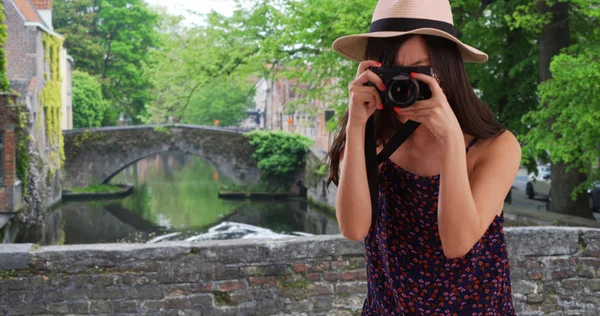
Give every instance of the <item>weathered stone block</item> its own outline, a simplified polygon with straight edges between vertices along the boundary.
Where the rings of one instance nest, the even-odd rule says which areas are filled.
[[[69,313],[78,314],[89,314],[90,312],[90,304],[87,302],[71,302],[73,303],[68,303],[68,305]]]
[[[184,298],[169,298],[165,299],[165,308],[167,309],[178,310],[182,310],[186,308],[186,304],[188,300]]]
[[[541,294],[528,294],[527,297],[527,302],[530,303],[540,303],[544,301],[544,296]]]
[[[163,300],[148,300],[140,302],[139,308],[139,312],[160,312],[164,310],[165,308],[165,301]]]
[[[600,292],[600,279],[593,279],[589,280],[586,280],[586,287],[592,292]]]
[[[229,292],[230,291],[234,291],[238,290],[245,289],[247,288],[247,284],[245,280],[234,280],[230,281],[223,281],[217,282],[217,287],[219,291],[225,291]]]
[[[339,280],[341,277],[341,272],[337,271],[325,271],[323,275],[324,279],[324,280],[332,282]]]
[[[511,227],[505,229],[506,233],[507,247],[508,252],[511,257],[520,256],[545,256],[568,255],[575,254],[578,250],[578,244],[581,228],[555,227]]]
[[[128,301],[120,300],[114,301],[114,300],[109,302],[113,311],[117,311],[121,313],[137,313],[137,305],[136,301]]]
[[[523,280],[517,280],[512,282],[512,288],[514,292],[525,295],[536,293],[538,288],[538,284],[537,283]]]
[[[313,311],[318,312],[322,312],[331,310],[332,304],[334,297],[332,296],[313,296],[315,297],[311,297],[310,301],[312,302],[313,306]]]
[[[276,300],[265,300],[261,301],[244,303],[240,305],[239,310],[241,315],[257,315],[255,316],[269,315],[277,313],[283,309],[283,303]]]
[[[233,266],[224,266],[220,265],[216,267],[215,272],[215,280],[226,280],[235,279],[239,277],[240,275],[239,271],[239,267]]]
[[[569,270],[564,270],[552,271],[551,273],[551,277],[554,279],[562,279],[574,277],[576,275],[576,271],[575,271],[571,269]]]
[[[333,285],[326,282],[317,282],[313,284],[309,284],[307,288],[309,296],[320,296],[333,294]]]
[[[307,274],[306,274],[305,278],[310,281],[316,282],[317,281],[321,281],[321,274],[319,273],[309,273]]]
[[[350,255],[355,256],[364,256],[364,243],[351,241],[343,238],[322,237],[321,239],[315,239],[308,247],[308,252],[312,258],[331,256],[329,255],[333,254],[344,256]]]
[[[30,251],[33,245],[34,244],[0,244],[0,270],[23,269],[28,269],[30,262]]]
[[[90,301],[90,311],[92,314],[111,313],[111,307],[109,303],[107,301],[103,300],[93,300],[95,301]]]
[[[145,285],[141,286],[130,287],[123,290],[124,298],[128,299],[143,300],[149,300],[162,299],[164,296],[163,290],[159,287]]]
[[[193,309],[199,309],[203,312],[204,312],[208,309],[212,309],[214,305],[214,299],[213,295],[207,294],[195,294],[187,297]]]
[[[248,280],[250,285],[253,286],[257,286],[266,288],[269,287],[274,287],[278,286],[279,278],[275,276],[271,276],[269,277],[250,277]]]
[[[335,285],[335,291],[336,295],[343,294],[341,293],[348,294],[362,294],[366,295],[367,291],[367,282],[359,281],[358,282],[340,283]]]

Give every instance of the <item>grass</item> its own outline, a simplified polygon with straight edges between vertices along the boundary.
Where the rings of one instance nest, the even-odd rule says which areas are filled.
[[[120,191],[121,189],[120,187],[113,185],[109,185],[103,184],[101,185],[94,185],[86,187],[80,188],[73,188],[70,192],[77,193],[111,193]]]
[[[279,193],[288,193],[288,191],[281,187],[275,187],[271,185],[264,184],[252,185],[243,186],[245,185],[237,185],[231,184],[233,185],[222,185],[221,188],[222,191],[233,192],[256,192]]]

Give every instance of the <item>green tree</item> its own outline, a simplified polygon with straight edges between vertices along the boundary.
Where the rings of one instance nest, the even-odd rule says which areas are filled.
[[[163,18],[159,28],[161,39],[165,44],[161,49],[151,52],[151,63],[146,70],[154,87],[155,101],[147,108],[148,114],[145,119],[148,123],[164,123],[167,117],[172,117],[175,121],[200,123],[212,121],[217,115],[221,122],[234,122],[243,116],[248,105],[248,100],[253,94],[253,90],[247,79],[262,68],[261,64],[252,60],[260,49],[258,42],[248,40],[243,35],[243,21],[234,21],[214,12],[204,17],[207,25],[190,28],[182,26],[180,17],[170,16],[162,12]]]
[[[76,68],[91,74],[97,75],[102,73],[104,56],[106,51],[103,47],[103,40],[97,26],[99,18],[98,12],[100,8],[100,0],[58,0],[53,2],[53,25],[58,33],[65,35],[65,47],[69,53],[76,61]]]
[[[524,149],[524,158],[530,161],[540,156],[540,153],[549,153],[553,166],[550,211],[586,217],[593,218],[584,190],[595,180],[600,179],[600,172],[596,165],[600,156],[600,98],[597,93],[598,89],[600,62],[600,33],[598,29],[600,14],[600,1],[571,0],[558,2],[552,1],[539,1],[536,7],[523,7],[521,12],[515,15],[515,21],[525,27],[537,24],[540,31],[540,82],[538,92],[542,102],[539,107],[524,118],[524,122],[533,127],[522,139],[528,144]]]
[[[73,124],[75,128],[100,127],[102,123],[106,109],[106,105],[102,95],[101,85],[98,79],[82,71],[75,70],[72,74],[72,80],[73,84],[72,91],[73,117]]]
[[[517,135],[526,132],[527,126],[520,120],[523,115],[536,108],[538,101],[534,92],[537,88],[538,80],[538,58],[539,48],[537,43],[538,35],[528,29],[512,28],[506,17],[511,16],[520,7],[530,2],[527,0],[463,0],[451,2],[453,8],[455,23],[461,40],[489,54],[489,60],[484,64],[466,64],[467,69],[471,83],[480,93],[482,98],[498,116],[500,122]]]
[[[247,117],[247,111],[253,103],[252,98],[255,90],[250,80],[231,77],[224,77],[207,84],[196,93],[192,97],[186,112],[182,113],[182,123],[207,125],[212,125],[214,120],[219,120],[221,126],[233,126],[240,120]]]
[[[139,122],[139,116],[144,114],[146,104],[153,99],[150,83],[144,71],[150,50],[161,46],[155,29],[160,17],[150,10],[142,0],[61,0],[54,3],[53,17],[56,30],[66,36],[66,45],[75,60],[78,68],[100,78],[103,94],[109,105],[109,109],[105,112],[104,125],[112,125],[120,112],[130,117],[134,123]]]

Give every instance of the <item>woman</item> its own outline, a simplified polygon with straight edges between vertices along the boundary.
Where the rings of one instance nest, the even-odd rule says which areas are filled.
[[[521,150],[516,137],[500,125],[486,104],[477,98],[470,85],[463,62],[486,62],[486,54],[461,42],[456,38],[450,6],[448,0],[380,0],[375,10],[369,33],[342,37],[332,45],[336,51],[359,63],[356,79],[349,84],[349,109],[342,122],[329,154],[331,174],[329,180],[338,184],[336,214],[342,234],[350,240],[365,240],[368,280],[368,293],[362,315],[516,315],[512,303],[511,280],[503,230],[503,201],[515,179],[520,164]],[[383,103],[379,92],[386,89],[381,78],[369,69],[391,66],[432,66],[435,76],[411,73],[414,78],[427,84],[432,92],[431,98],[416,102],[407,108],[395,108]],[[421,123],[408,139],[379,166],[379,189],[378,208],[372,212],[365,163],[365,143],[366,121],[374,114],[377,146],[379,152],[391,136],[409,120]]]

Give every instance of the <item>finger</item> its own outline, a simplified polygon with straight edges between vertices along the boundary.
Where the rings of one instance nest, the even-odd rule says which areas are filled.
[[[350,91],[354,93],[364,93],[372,95],[374,98],[377,106],[382,105],[382,101],[379,93],[375,87],[369,86],[358,85],[354,85],[350,87]]]
[[[382,91],[386,88],[382,80],[378,75],[373,72],[369,70],[367,70],[363,73],[352,82],[351,85],[356,85],[363,86],[370,82],[375,85],[378,89]]]
[[[424,110],[431,110],[435,108],[436,106],[428,102],[417,102],[412,105],[408,107],[404,108],[400,108],[399,111],[405,113],[412,113]]]
[[[439,84],[435,78],[431,76],[425,74],[417,73],[413,72],[412,74],[411,72],[411,78],[412,77],[427,84],[432,92],[432,95],[443,94],[443,93]]]
[[[350,98],[351,103],[357,106],[363,106],[367,108],[368,110],[372,110],[374,108],[379,108],[378,102],[376,96],[371,93],[367,92],[353,92],[351,95],[351,100]]]
[[[373,60],[366,60],[361,62],[360,61],[358,68],[356,77],[360,76],[363,73],[368,69],[372,67],[381,67],[381,63]]]

